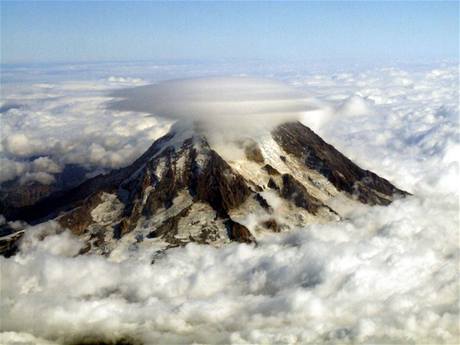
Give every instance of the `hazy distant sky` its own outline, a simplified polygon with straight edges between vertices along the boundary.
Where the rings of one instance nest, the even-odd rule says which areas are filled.
[[[261,2],[242,3],[234,2],[100,2],[1,2],[1,55],[3,63],[33,62],[171,59],[220,59],[229,58],[246,59],[250,58],[275,59],[399,59],[404,60],[419,59],[458,58],[459,6],[457,2],[423,2],[419,1],[395,2]]]

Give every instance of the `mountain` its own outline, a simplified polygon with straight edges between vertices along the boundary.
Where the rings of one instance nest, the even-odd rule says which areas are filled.
[[[155,141],[149,149],[130,166],[97,176],[69,190],[54,193],[32,205],[5,209],[5,215],[8,220],[22,220],[34,225],[52,218],[86,241],[87,246],[83,251],[108,255],[119,246],[151,246],[157,248],[180,246],[190,242],[204,243],[219,246],[232,241],[251,243],[263,232],[281,232],[310,223],[337,221],[341,219],[341,208],[360,203],[372,205],[387,205],[395,198],[408,194],[394,186],[390,182],[367,170],[363,170],[308,128],[298,122],[289,122],[255,138],[238,139],[228,145],[213,145],[209,138],[198,130],[176,126],[166,135]],[[14,242],[0,238],[0,248],[14,252]],[[16,241],[19,236],[8,235]]]
[[[46,184],[38,181],[21,181],[20,177],[4,182],[0,184],[0,214],[3,214],[8,208],[15,208],[32,205],[41,199],[57,191],[71,188],[83,182],[86,178],[86,174],[91,171],[75,164],[67,164],[60,173],[53,174],[55,181]]]

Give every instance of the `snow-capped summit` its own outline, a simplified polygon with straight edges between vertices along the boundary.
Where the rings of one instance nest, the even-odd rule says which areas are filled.
[[[83,251],[108,255],[119,246],[150,246],[160,248],[183,245],[190,242],[204,243],[219,246],[231,241],[256,242],[260,233],[286,231],[305,224],[336,221],[341,218],[340,203],[388,204],[395,198],[406,195],[386,180],[369,171],[360,168],[306,127],[298,122],[288,122],[256,138],[242,138],[225,144],[213,143],[198,129],[174,127],[170,133],[155,141],[149,149],[130,166],[90,179],[73,189],[53,194],[31,206],[9,210],[6,218],[23,220],[36,224],[52,218],[85,240],[87,244]]]

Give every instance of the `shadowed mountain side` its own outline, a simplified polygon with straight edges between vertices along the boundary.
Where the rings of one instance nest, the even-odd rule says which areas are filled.
[[[148,150],[131,165],[125,168],[115,170],[107,174],[95,176],[75,187],[68,190],[60,191],[56,192],[32,205],[23,207],[15,208],[11,207],[3,211],[7,220],[23,220],[33,224],[52,218],[53,216],[83,200],[92,194],[100,190],[108,191],[116,189],[121,182],[128,176],[138,169],[148,157],[155,154],[162,149],[164,144],[174,136],[174,133],[169,133],[154,142]]]

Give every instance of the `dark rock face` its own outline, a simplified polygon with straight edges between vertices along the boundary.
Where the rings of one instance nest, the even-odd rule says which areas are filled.
[[[243,225],[239,223],[235,222],[230,219],[225,223],[229,234],[229,237],[231,240],[243,243],[251,243],[255,242],[255,239],[249,230]]]
[[[2,187],[1,197],[3,200],[3,207],[5,211],[8,208],[13,208],[25,206],[32,205],[41,199],[51,194],[56,189],[51,185],[47,185],[36,182],[27,183],[22,185],[18,182],[14,181],[10,186],[7,182]]]
[[[279,186],[278,186],[273,178],[270,178],[267,185],[270,189],[279,190]]]
[[[291,175],[285,173],[282,177],[282,182],[283,184],[279,194],[284,198],[293,202],[298,207],[303,208],[312,214],[316,214],[318,209],[322,204],[321,202],[309,194],[306,188]]]
[[[346,192],[354,196],[360,201],[371,205],[376,204],[385,205],[389,204],[394,196],[405,196],[407,193],[398,189],[388,181],[367,170],[363,170],[330,145],[325,142],[317,135],[307,127],[298,122],[294,122],[281,125],[272,132],[272,135],[275,140],[285,151],[303,161],[306,167],[315,170],[327,178],[338,190]]]
[[[281,230],[281,229],[278,223],[274,218],[270,218],[262,223],[263,226],[268,229],[273,231],[274,232],[280,232]]]
[[[281,174],[274,168],[271,165],[268,164],[264,165],[263,169],[270,175],[277,176]]]
[[[71,211],[66,213],[57,220],[63,227],[70,229],[75,235],[80,235],[84,232],[87,227],[93,223],[93,220],[90,213],[101,201],[100,197],[100,193],[96,193],[88,198],[78,206]]]
[[[89,171],[79,166],[71,164],[65,166],[62,172],[54,175],[55,179],[55,182],[50,184],[45,184],[35,181],[30,181],[22,184],[19,178],[14,180],[5,182],[0,185],[0,214],[8,213],[8,210],[32,205],[44,198],[57,191],[72,188],[79,184],[85,180],[85,174]]]
[[[254,196],[254,198],[259,204],[264,209],[269,213],[272,213],[273,211],[272,207],[268,204],[267,200],[258,193]]]
[[[193,175],[191,190],[196,194],[197,199],[208,202],[217,213],[222,216],[226,216],[229,210],[237,207],[243,203],[250,194],[250,190],[243,177],[233,172],[229,165],[214,151],[210,151],[210,158],[203,171]]]

